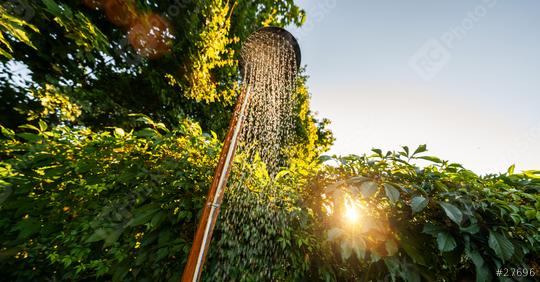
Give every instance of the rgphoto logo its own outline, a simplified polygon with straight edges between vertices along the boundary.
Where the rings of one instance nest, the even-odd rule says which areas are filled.
[[[409,64],[412,69],[417,73],[420,78],[427,81],[431,80],[450,62],[451,58],[451,54],[448,49],[439,40],[431,39],[424,44],[411,58]]]
[[[439,36],[428,40],[413,54],[409,61],[409,66],[422,80],[429,81],[433,79],[448,65],[451,60],[451,50],[457,42],[463,40],[467,35],[482,19],[488,15],[488,11],[497,5],[497,0],[484,0],[478,5],[468,12],[464,18],[457,24]]]

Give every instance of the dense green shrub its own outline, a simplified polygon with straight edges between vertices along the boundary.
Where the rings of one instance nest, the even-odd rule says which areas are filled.
[[[538,277],[540,252],[540,171],[531,171],[515,174],[512,166],[506,174],[480,177],[458,164],[443,161],[436,157],[422,155],[427,149],[422,145],[413,153],[406,147],[400,152],[389,152],[385,155],[378,149],[370,156],[350,156],[332,159],[336,164],[327,166],[320,172],[315,187],[320,196],[316,206],[322,207],[316,220],[322,227],[321,237],[326,236],[330,242],[322,254],[325,258],[319,266],[332,268],[324,275],[337,280],[376,279],[388,278],[409,281],[457,281],[463,279],[490,281],[496,279],[496,270],[501,268],[532,269]],[[357,212],[357,221],[348,220],[345,215],[352,210]],[[412,165],[420,160],[433,163],[424,167]],[[524,281],[534,280],[531,276],[522,274]]]
[[[261,161],[247,162],[241,152],[237,157],[205,272],[205,280],[253,281],[268,280],[322,280],[395,279],[409,281],[453,281],[466,278],[487,281],[494,279],[498,268],[523,268],[537,270],[540,250],[540,178],[538,170],[515,174],[512,168],[505,174],[480,177],[458,165],[423,155],[425,147],[421,146],[412,154],[406,147],[402,152],[384,154],[376,149],[373,155],[324,158],[327,165],[292,158],[290,167],[271,179]],[[197,219],[221,144],[216,138],[202,132],[199,126],[186,120],[173,132],[144,116],[137,116],[147,127],[129,133],[117,128],[101,133],[59,126],[49,130],[43,121],[38,126],[26,125],[24,132],[16,133],[3,127],[1,174],[0,223],[1,230],[0,271],[10,280],[28,280],[44,277],[63,279],[92,280],[96,278],[117,280],[178,279],[189,250]],[[358,223],[344,217],[352,206],[358,210]],[[423,168],[413,164],[420,160],[433,162]]]
[[[187,121],[170,133],[162,124],[155,124],[143,117],[152,126],[133,132],[125,132],[119,128],[106,132],[97,133],[86,129],[78,130],[60,126],[49,130],[43,122],[39,128],[28,125],[29,131],[16,134],[3,127],[3,133],[12,139],[2,139],[0,145],[2,160],[0,167],[2,201],[0,205],[0,227],[2,234],[0,253],[0,271],[4,278],[30,280],[44,277],[62,279],[78,279],[101,277],[116,277],[122,280],[137,277],[156,277],[166,279],[178,276],[187,255],[195,228],[197,213],[201,209],[220,147],[220,142],[211,136],[204,135],[198,125]]]
[[[85,128],[77,129],[61,126],[49,129],[45,122],[40,122],[37,126],[25,125],[20,133],[1,127],[4,138],[0,140],[0,196],[0,271],[7,280],[32,280],[45,277],[52,279],[99,280],[178,280],[187,256],[220,148],[220,142],[210,134],[204,134],[196,123],[185,120],[174,132],[142,115],[137,118],[147,127],[126,133],[121,127],[98,133]],[[248,162],[240,151],[236,159],[222,213],[208,260],[208,280],[226,277],[232,281],[248,281],[302,276],[308,265],[299,258],[300,252],[290,251],[293,244],[308,245],[303,237],[307,231],[305,223],[308,219],[300,204],[302,189],[317,163],[293,163],[287,173],[282,173],[272,180],[261,161]]]

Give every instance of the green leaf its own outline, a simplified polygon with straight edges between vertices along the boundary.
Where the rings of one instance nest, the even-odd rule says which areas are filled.
[[[40,132],[40,129],[33,125],[29,124],[26,124],[19,126],[19,128],[26,129],[35,130],[36,132]]]
[[[495,251],[495,254],[504,261],[508,260],[513,256],[514,252],[514,247],[512,243],[503,235],[499,233],[490,230],[489,235],[488,243],[490,248]]]
[[[440,226],[430,223],[426,223],[423,228],[422,233],[428,234],[433,236],[437,236],[438,233],[443,232],[443,230]]]
[[[474,265],[475,265],[476,277],[476,281],[480,282],[491,281],[491,276],[490,271],[481,255],[476,249],[472,249],[466,248],[465,251],[466,255],[472,260]]]
[[[38,232],[39,232],[40,228],[41,228],[41,224],[38,220],[31,218],[27,219],[24,219],[18,223],[16,225],[15,229],[20,231],[18,235],[17,239],[25,239]]]
[[[115,135],[121,137],[125,136],[125,131],[121,128],[115,128],[114,131]]]
[[[534,210],[528,210],[526,211],[525,212],[525,216],[528,217],[526,218],[530,220],[535,218],[536,217],[536,213],[538,213]]]
[[[4,49],[0,48],[0,55],[3,56],[8,59],[12,59],[13,58],[11,54],[10,54],[6,51]]]
[[[459,229],[463,232],[466,232],[471,234],[475,234],[479,232],[480,231],[480,227],[477,224],[473,223],[471,225],[467,227],[461,228]]]
[[[96,229],[94,233],[85,241],[88,243],[96,242],[98,241],[103,240],[105,241],[103,247],[106,247],[111,245],[118,240],[123,230],[124,229],[117,226],[116,228],[100,228]]]
[[[411,199],[411,203],[410,204],[413,214],[419,212],[428,206],[429,200],[422,196],[416,196]]]
[[[55,1],[51,0],[42,0],[43,2],[46,6],[48,11],[52,14],[56,16],[60,16],[62,14],[62,10],[58,4]]]
[[[168,128],[164,125],[166,124],[161,123],[157,123],[156,125],[155,123],[155,127],[158,129],[160,129],[167,133],[170,132]]]
[[[371,151],[372,151],[378,155],[380,157],[382,157],[382,150],[380,149],[372,148]]]
[[[457,245],[457,244],[454,238],[449,233],[445,232],[441,232],[437,234],[437,239],[438,249],[442,252],[448,252],[454,250]]]
[[[422,153],[427,151],[427,147],[424,143],[423,145],[421,145],[414,151],[413,156],[415,156],[417,154]]]
[[[420,250],[419,249],[419,244],[412,239],[407,237],[405,237],[401,242],[401,246],[403,249],[407,254],[414,262],[422,265],[426,265],[426,262],[424,256]]]
[[[409,157],[410,151],[409,153],[409,148],[408,146],[404,146],[402,147],[404,151],[406,157]]]
[[[475,249],[467,249],[467,247],[465,251],[467,256],[472,260],[475,265],[480,265],[484,264],[484,260],[479,252]]]
[[[364,182],[369,180],[371,179],[366,177],[360,176],[355,176],[357,177],[352,177],[348,179],[347,180],[348,183],[355,184],[363,183]]]
[[[11,138],[9,139],[14,139],[15,135],[15,132],[12,130],[1,125],[0,124],[1,133],[6,137]]]
[[[105,229],[101,228],[100,229],[96,229],[92,235],[90,236],[89,237],[86,241],[88,243],[96,242],[102,240],[106,238],[106,233]]]
[[[515,164],[512,165],[508,168],[507,172],[509,175],[513,175],[515,170]]]
[[[365,181],[367,182],[363,182],[360,187],[360,191],[365,198],[368,198],[374,195],[376,192],[378,188],[377,184],[375,182],[369,181]]]
[[[400,194],[400,193],[393,185],[386,183],[384,185],[386,195],[390,201],[390,202],[395,203],[399,200]]]
[[[161,134],[155,130],[151,128],[144,128],[142,129],[137,131],[133,134],[138,137],[148,138],[159,137],[161,136]]]
[[[319,156],[318,160],[322,163],[323,163],[332,159],[334,159],[330,156],[326,155],[322,155],[320,156]]]
[[[41,136],[40,136],[36,134],[25,132],[21,132],[23,133],[19,133],[15,134],[19,137],[20,137],[29,142],[34,142],[38,140],[42,139]]]
[[[136,121],[138,121],[144,124],[148,125],[155,126],[155,122],[149,117],[143,114],[129,114],[129,116],[133,117],[137,117]]]
[[[433,156],[420,156],[422,157],[418,157],[418,159],[422,159],[430,161],[436,163],[443,163],[443,162],[440,158]]]
[[[47,122],[42,121],[44,120],[39,120],[39,124],[40,130],[41,132],[46,131],[48,127],[46,123]]]
[[[139,225],[144,224],[150,221],[156,212],[160,211],[159,205],[158,207],[154,204],[149,204],[135,210],[134,213],[134,217],[125,225],[128,226],[135,226]]]
[[[440,201],[440,205],[444,210],[447,216],[453,221],[457,224],[460,225],[463,219],[463,215],[461,211],[455,206],[449,203],[441,202]]]

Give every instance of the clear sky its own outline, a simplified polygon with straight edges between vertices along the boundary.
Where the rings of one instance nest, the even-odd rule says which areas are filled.
[[[459,163],[480,174],[503,172],[512,164],[516,163],[516,170],[540,169],[540,1],[482,0],[423,1],[299,0],[298,4],[309,13],[306,24],[301,29],[289,28],[300,41],[303,59],[302,64],[307,65],[308,85],[312,94],[312,109],[332,121],[331,129],[337,139],[330,154],[367,153],[374,147],[386,150],[398,150],[403,144],[411,147],[427,143],[430,154]]]

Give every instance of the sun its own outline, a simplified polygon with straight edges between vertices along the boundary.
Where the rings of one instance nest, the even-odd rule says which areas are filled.
[[[355,223],[359,221],[361,213],[360,208],[357,204],[351,201],[347,201],[346,205],[345,206],[345,212],[344,217],[351,223]]]

